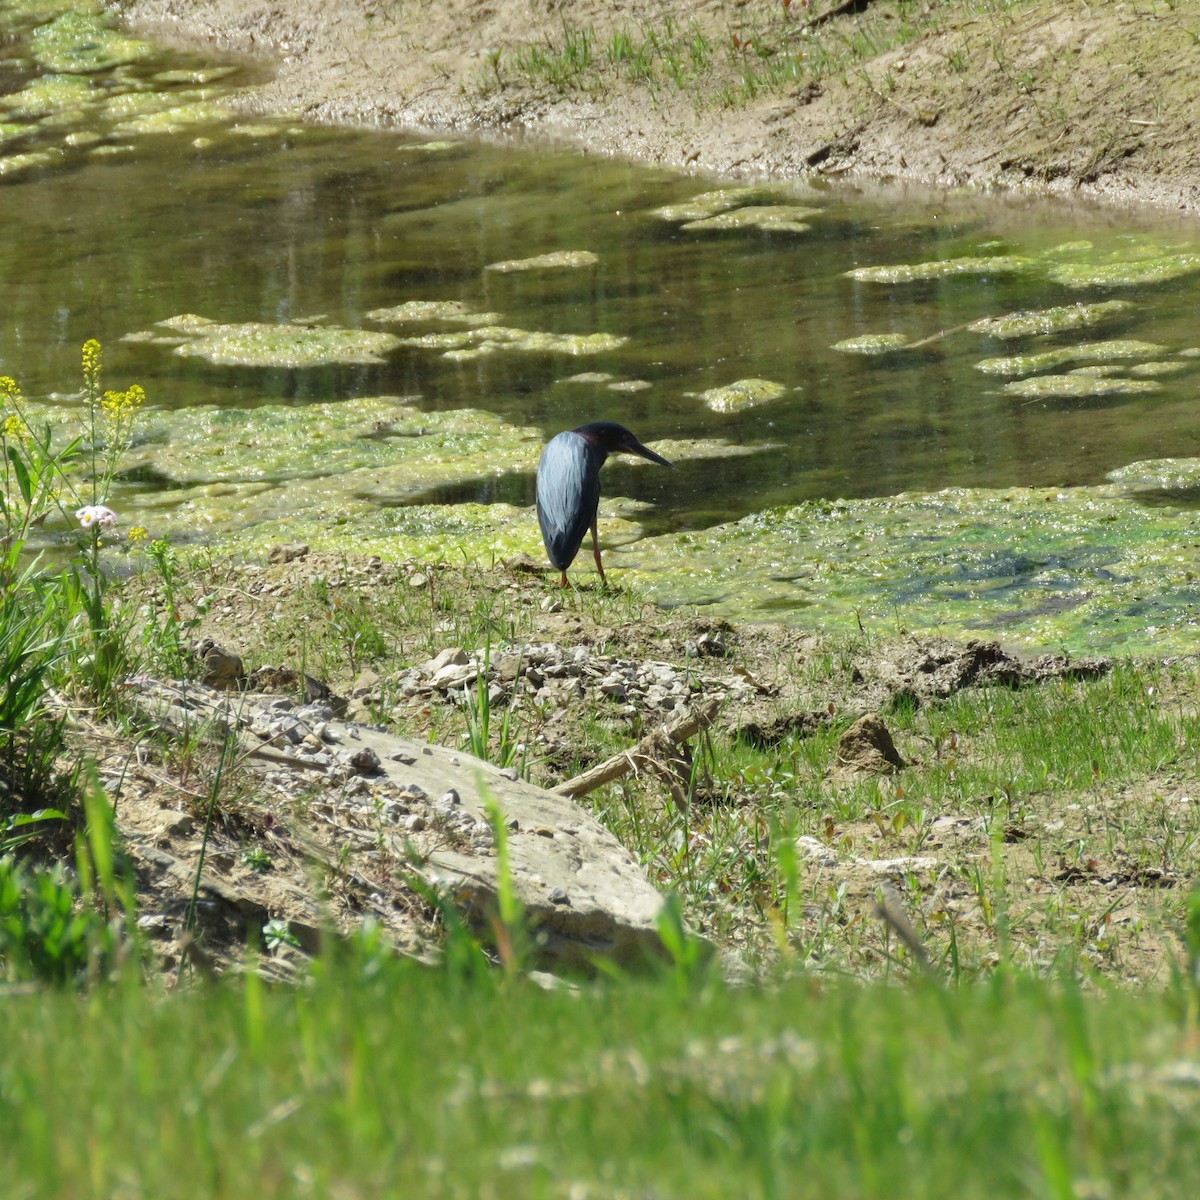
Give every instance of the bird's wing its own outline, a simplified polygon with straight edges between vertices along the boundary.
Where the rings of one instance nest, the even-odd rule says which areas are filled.
[[[575,558],[586,532],[595,519],[599,497],[599,470],[583,438],[573,433],[558,434],[547,444],[539,463],[536,488],[538,517],[547,553],[553,566],[564,572]]]

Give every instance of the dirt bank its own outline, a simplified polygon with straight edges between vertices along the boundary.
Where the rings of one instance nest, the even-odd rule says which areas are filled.
[[[1163,0],[1119,2],[844,0],[690,0],[422,0],[130,0],[122,6],[130,22],[162,39],[252,55],[278,64],[275,77],[244,100],[255,111],[294,112],[321,123],[361,123],[566,141],[600,153],[720,175],[792,176],[809,172],[964,186],[1028,189],[1200,212],[1200,174],[1193,151],[1200,114],[1200,47],[1194,7]]]

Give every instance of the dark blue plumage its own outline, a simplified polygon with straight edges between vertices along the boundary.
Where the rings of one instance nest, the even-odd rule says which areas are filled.
[[[556,435],[545,447],[538,466],[536,491],[538,516],[545,546],[551,563],[562,572],[562,585],[568,584],[566,572],[576,556],[586,531],[591,530],[596,564],[602,580],[606,583],[597,535],[597,511],[600,492],[599,471],[610,453],[633,453],[669,468],[672,464],[640,443],[630,430],[614,422],[596,422]]]

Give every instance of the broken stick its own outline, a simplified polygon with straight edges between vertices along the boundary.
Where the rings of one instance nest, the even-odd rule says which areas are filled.
[[[720,707],[720,699],[711,699],[699,707],[687,710],[640,740],[635,746],[607,759],[583,773],[553,789],[556,794],[577,798],[650,762],[701,731],[710,727]]]

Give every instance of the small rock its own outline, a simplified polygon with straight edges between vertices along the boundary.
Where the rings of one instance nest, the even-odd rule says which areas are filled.
[[[272,546],[268,553],[268,562],[275,564],[285,564],[306,557],[311,549],[306,543],[282,543]]]
[[[175,836],[186,836],[193,832],[195,825],[194,819],[190,814],[173,810],[163,810],[153,816],[153,823],[157,837],[163,839]]]
[[[378,687],[380,683],[380,676],[372,670],[365,669],[359,673],[351,688],[350,693],[352,698],[358,698],[371,695]]]
[[[912,856],[877,860],[857,859],[858,864],[874,876],[902,876],[923,872],[936,872],[942,864],[938,858],[931,856]]]
[[[220,646],[210,639],[205,639],[197,644],[195,652],[199,662],[199,678],[201,683],[214,688],[234,691],[247,676],[240,656]]]
[[[449,647],[444,649],[436,656],[423,665],[422,670],[426,675],[434,676],[444,668],[450,666],[462,666],[468,664],[470,660],[464,649],[460,647]]]
[[[842,735],[838,745],[837,760],[839,765],[854,770],[878,774],[887,774],[903,768],[906,764],[896,749],[890,733],[881,717],[874,712],[860,718]]]
[[[293,716],[289,715],[281,718],[275,723],[279,733],[292,745],[300,744],[310,732],[306,725]]]
[[[431,685],[438,690],[447,691],[458,689],[467,685],[474,681],[478,673],[475,667],[469,664],[456,664],[452,663],[439,668],[430,678]]]
[[[519,654],[505,654],[500,656],[495,665],[497,679],[503,683],[513,683],[519,676],[522,660]]]
[[[363,746],[354,751],[347,759],[347,763],[357,775],[372,775],[379,774],[382,770],[382,764],[375,750],[368,746]]]
[[[795,839],[795,847],[805,861],[813,865],[823,867],[831,867],[836,865],[837,859],[836,853],[829,847],[814,837],[803,835]]]
[[[712,630],[701,635],[696,644],[697,651],[701,656],[718,657],[725,657],[728,653],[728,648],[723,638],[717,633]]]
[[[265,665],[256,669],[251,675],[249,681],[251,688],[256,691],[269,692],[296,691],[299,687],[301,680],[297,672],[288,667]]]

